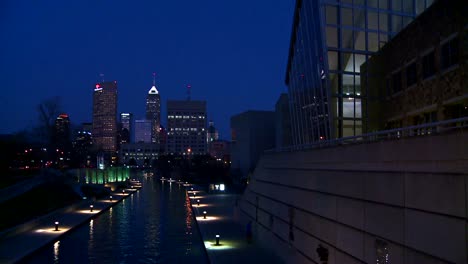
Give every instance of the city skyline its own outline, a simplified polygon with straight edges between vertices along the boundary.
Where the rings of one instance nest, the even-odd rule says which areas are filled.
[[[12,133],[35,126],[37,118],[36,107],[41,101],[54,96],[62,97],[62,111],[68,113],[74,125],[91,121],[93,84],[101,80],[100,73],[104,74],[104,81],[117,81],[119,85],[119,112],[133,112],[136,118],[144,117],[144,97],[151,85],[151,73],[157,72],[156,84],[162,95],[162,117],[166,116],[166,99],[182,99],[186,97],[186,85],[192,84],[192,99],[208,101],[208,119],[214,120],[223,138],[229,138],[229,116],[250,109],[271,109],[280,93],[285,91],[284,76],[294,3],[258,1],[253,3],[245,1],[221,4],[217,2],[195,3],[189,1],[181,3],[144,3],[139,6],[126,5],[123,1],[103,2],[90,4],[85,2],[75,3],[54,2],[47,4],[31,3],[24,5],[15,1],[6,1],[1,4],[2,14],[0,30],[8,39],[0,44],[0,55],[3,59],[0,63],[0,81],[5,88],[0,100],[3,114],[1,122],[9,124],[0,129],[0,133]],[[100,19],[103,9],[110,19]],[[82,22],[81,13],[86,13],[88,18]]]

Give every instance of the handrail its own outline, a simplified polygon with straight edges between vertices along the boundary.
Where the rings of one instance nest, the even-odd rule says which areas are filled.
[[[281,148],[277,148],[266,150],[265,153],[280,152],[286,152],[300,150],[306,150],[318,148],[329,147],[346,144],[351,144],[371,142],[382,140],[408,138],[408,137],[423,136],[445,133],[454,129],[468,128],[468,117],[462,117],[464,118],[459,118],[424,124],[399,128],[374,132],[363,134],[362,135],[346,137],[320,141],[308,144],[290,146]]]

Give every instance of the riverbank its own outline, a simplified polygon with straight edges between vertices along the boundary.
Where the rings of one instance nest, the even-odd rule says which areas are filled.
[[[220,194],[222,193],[210,194],[205,192],[198,186],[194,186],[186,184],[187,194],[190,198],[193,211],[209,258],[211,263],[283,263],[272,253],[262,248],[256,243],[254,238],[250,243],[247,240],[246,228],[247,227],[240,215],[240,209],[237,204],[239,198],[239,194]],[[216,243],[216,235],[219,235],[219,244]],[[251,230],[252,235],[255,236],[255,230]],[[206,211],[206,217],[203,215]]]
[[[90,200],[84,200],[65,208],[60,209],[38,219],[26,223],[11,229],[0,238],[0,263],[13,263],[17,262],[41,248],[50,244],[77,227],[87,222],[94,217],[102,213],[139,190],[142,185],[132,182],[133,188],[127,188],[122,192],[112,192],[108,198],[94,201]],[[8,214],[4,214],[3,217],[8,217]],[[56,228],[56,221],[58,224]]]

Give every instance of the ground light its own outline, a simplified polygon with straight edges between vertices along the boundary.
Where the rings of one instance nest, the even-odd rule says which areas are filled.
[[[200,206],[200,200],[197,200],[197,206]]]
[[[94,212],[93,211],[94,206],[92,205],[90,205],[90,212]]]
[[[59,231],[58,226],[59,228],[59,223],[57,220],[55,223],[55,231]]]
[[[113,201],[113,198],[111,194],[110,199],[110,201]]]
[[[237,242],[227,240],[223,240],[223,243],[218,245],[213,241],[204,241],[205,247],[208,250],[216,250],[214,251],[223,250],[228,250],[232,249],[237,248],[242,245]]]
[[[205,211],[203,211],[203,218],[206,219],[207,212]]]
[[[220,239],[220,235],[216,235],[216,246],[219,246],[220,245],[219,241]]]

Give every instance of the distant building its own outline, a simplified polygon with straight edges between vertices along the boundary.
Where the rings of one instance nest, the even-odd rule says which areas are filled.
[[[209,146],[210,142],[212,142],[218,140],[219,136],[218,131],[216,129],[212,120],[210,120],[209,123],[207,131],[207,143]]]
[[[117,81],[111,82],[102,82],[95,85],[93,96],[93,127],[92,131],[93,139],[93,146],[99,151],[109,152],[113,154],[117,149]]]
[[[275,148],[275,112],[271,111],[247,111],[231,117],[230,123],[232,136],[231,151],[231,170],[235,173],[239,173],[241,178],[247,177],[248,173],[253,171],[258,160],[265,150]]]
[[[168,154],[175,155],[203,155],[207,153],[206,134],[206,102],[202,101],[182,100],[184,101],[171,100],[167,102],[168,127],[167,130],[167,143],[166,150]]]
[[[91,152],[93,144],[92,143],[92,137],[91,132],[82,130],[77,131],[76,135],[72,143],[73,145],[72,160],[75,165],[79,167],[89,167],[93,165],[94,160],[91,156]]]
[[[361,66],[361,76],[363,86],[369,93],[368,114],[369,112],[368,124],[370,131],[374,131],[418,125],[468,116],[468,68],[467,64],[468,52],[468,17],[466,12],[468,4],[464,1],[438,1],[418,17]],[[414,133],[430,133],[430,131],[418,130]]]
[[[120,132],[120,144],[123,144],[130,143],[133,136],[133,124],[134,122],[132,113],[121,113],[120,116],[120,125],[121,123]]]
[[[155,143],[159,143],[160,139],[160,134],[159,136],[161,121],[161,109],[160,96],[158,91],[155,85],[155,83],[153,80],[153,85],[149,91],[147,96],[146,103],[146,119],[151,121],[152,125],[151,140],[151,142]]]
[[[167,139],[167,132],[166,128],[161,125],[160,128],[160,153],[166,153]]]
[[[289,108],[289,102],[287,93],[282,93],[279,98],[275,106],[275,124],[276,128],[275,133],[276,140],[275,145],[277,149],[285,148],[292,145],[292,139],[291,122]]]
[[[159,153],[160,149],[159,148],[159,144],[149,143],[144,143],[140,142],[140,143],[123,144],[119,153],[120,155],[120,163],[125,166],[151,167],[158,158]]]
[[[230,142],[225,140],[217,140],[210,142],[208,151],[211,157],[215,158],[216,159],[220,159],[225,161],[228,162],[230,161]]]
[[[144,119],[142,120],[135,120],[135,138],[134,142],[137,143],[152,143],[152,122],[153,121]]]
[[[53,142],[53,147],[55,150],[55,154],[56,164],[60,167],[65,167],[70,165],[71,154],[72,148],[71,136],[70,121],[68,114],[61,114],[56,118],[55,123],[53,137],[54,137]]]
[[[86,123],[82,123],[80,131],[84,131],[87,132],[92,133],[92,131],[93,123],[85,122]]]
[[[54,131],[54,139],[53,141],[56,148],[58,148],[63,151],[65,150],[70,151],[71,143],[71,137],[70,120],[68,115],[66,114],[61,114],[56,118],[55,122]]]

